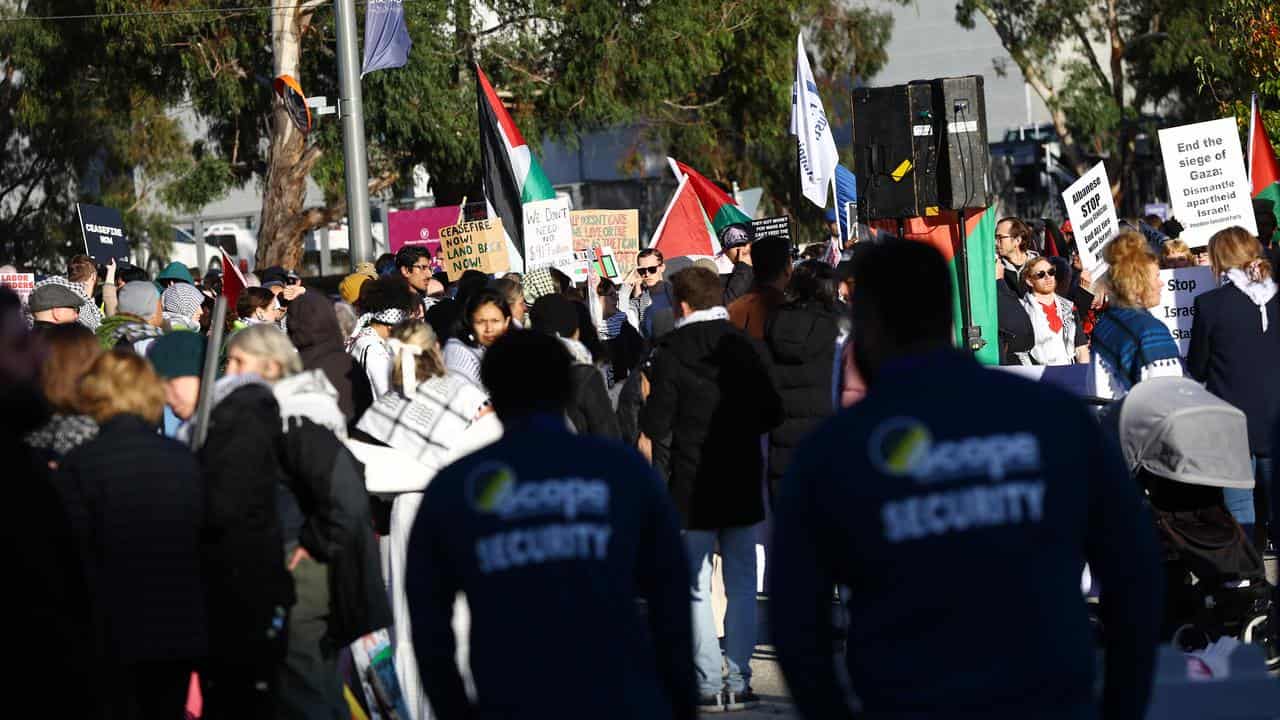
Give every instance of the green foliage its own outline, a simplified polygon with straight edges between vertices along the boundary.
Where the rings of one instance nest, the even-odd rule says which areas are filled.
[[[400,173],[421,162],[431,174],[438,199],[452,202],[479,190],[475,87],[468,62],[478,60],[511,106],[517,122],[532,144],[547,136],[573,138],[586,131],[627,124],[643,128],[642,142],[680,157],[714,178],[764,186],[772,208],[802,205],[811,221],[818,211],[794,200],[794,141],[786,135],[796,35],[803,27],[833,122],[848,117],[847,87],[854,77],[871,77],[883,64],[892,21],[888,13],[840,0],[662,0],[492,0],[483,16],[466,0],[416,0],[403,4],[414,46],[407,67],[370,74],[362,82],[371,177]],[[232,187],[263,177],[273,103],[270,10],[236,10],[242,0],[29,0],[26,15],[139,12],[128,17],[0,24],[0,68],[19,68],[23,82],[0,84],[0,141],[21,151],[0,153],[0,187],[31,174],[37,200],[16,213],[0,207],[0,233],[16,255],[26,261],[64,236],[77,195],[122,208],[132,229],[167,241],[166,219],[153,211],[159,201],[180,212],[194,211]],[[308,96],[337,97],[332,4],[323,2],[303,34],[299,80]],[[343,197],[339,124],[333,115],[322,117],[307,142],[323,151],[311,173],[331,203]],[[202,136],[187,137],[171,116],[186,106],[201,120]],[[157,14],[155,10],[221,8],[221,13]],[[621,168],[633,167],[635,155],[618,159]]]

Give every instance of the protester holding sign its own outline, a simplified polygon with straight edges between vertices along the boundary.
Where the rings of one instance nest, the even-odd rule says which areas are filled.
[[[1160,304],[1162,286],[1157,259],[1144,236],[1135,231],[1126,231],[1110,242],[1102,253],[1109,267],[1110,307],[1100,315],[1093,330],[1092,345],[1096,395],[1105,398],[1122,398],[1136,383],[1151,377],[1182,376],[1183,370],[1177,346],[1168,328],[1147,310]]]
[[[1055,366],[1089,362],[1089,346],[1081,323],[1071,302],[1057,294],[1057,269],[1048,259],[1041,257],[1028,261],[1021,274],[1023,284],[1027,291],[1022,300],[1023,306],[1031,320],[1036,342],[1030,351],[1019,354],[1024,364],[1049,365]]]
[[[1208,245],[1214,273],[1220,280],[1221,286],[1197,296],[1187,361],[1188,374],[1205,384],[1208,390],[1243,411],[1248,419],[1249,448],[1254,457],[1257,484],[1276,506],[1273,495],[1271,433],[1280,417],[1280,336],[1280,300],[1270,264],[1260,256],[1261,247],[1257,239],[1243,228],[1233,227],[1214,233]],[[1255,522],[1255,506],[1252,490],[1224,489],[1229,510],[1247,530]],[[1264,514],[1261,525],[1270,526],[1272,535],[1280,516]]]

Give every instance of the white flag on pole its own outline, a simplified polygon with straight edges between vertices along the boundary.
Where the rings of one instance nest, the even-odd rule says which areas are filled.
[[[815,80],[804,49],[802,35],[797,36],[797,48],[796,71],[793,84],[790,133],[798,138],[800,183],[803,195],[819,207],[826,207],[829,187],[839,160],[837,150]]]

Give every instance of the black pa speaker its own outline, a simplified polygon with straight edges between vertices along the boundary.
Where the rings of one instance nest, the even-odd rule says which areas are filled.
[[[935,131],[945,130],[937,175],[937,199],[939,207],[947,209],[986,208],[990,200],[989,174],[990,158],[987,140],[987,120],[982,76],[968,76],[932,79],[933,106],[938,117]]]
[[[853,138],[859,218],[863,220],[909,217],[925,214],[925,208],[937,206],[938,143],[933,131],[934,119],[932,88],[927,82],[876,88],[856,88],[853,93]]]
[[[853,139],[860,220],[867,220],[935,215],[939,209],[985,208],[989,201],[987,127],[982,76],[933,79],[880,88],[856,88],[853,93]]]

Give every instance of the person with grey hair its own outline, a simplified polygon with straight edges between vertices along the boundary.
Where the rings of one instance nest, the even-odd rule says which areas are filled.
[[[143,357],[152,342],[163,334],[163,310],[159,292],[154,284],[148,281],[133,281],[125,284],[117,293],[116,313],[102,321],[96,333],[99,342],[106,351],[119,347],[128,347]]]
[[[277,700],[283,715],[292,717],[334,717],[347,714],[336,652],[361,636],[391,626],[392,616],[385,592],[363,473],[358,463],[341,441],[347,439],[347,420],[338,405],[338,392],[321,369],[304,370],[301,356],[285,332],[272,325],[253,325],[238,332],[228,343],[225,381],[269,386],[279,406],[284,441],[277,444],[278,462],[284,477],[284,486],[277,496],[289,570],[293,577],[296,599],[288,616],[288,650],[281,669]]]

